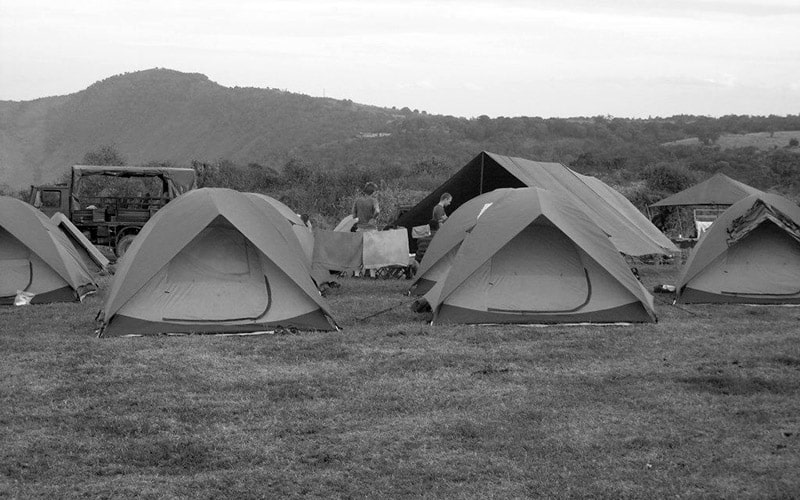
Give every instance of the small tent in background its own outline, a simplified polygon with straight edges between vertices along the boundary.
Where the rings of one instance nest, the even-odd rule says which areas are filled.
[[[677,286],[677,301],[683,303],[750,303],[763,304],[800,303],[800,207],[789,200],[776,195],[762,193],[749,196],[737,202],[724,212],[698,242],[684,267]]]
[[[391,225],[409,228],[429,223],[433,208],[438,202],[442,194],[448,192],[454,197],[450,208],[454,210],[472,198],[499,188],[537,187],[569,199],[579,208],[603,231],[609,235],[616,248],[621,252],[633,256],[660,254],[665,255],[679,251],[672,242],[663,234],[628,200],[598,179],[581,175],[558,163],[540,162],[482,152],[427,197],[395,220]]]
[[[482,200],[473,227],[467,231],[447,273],[425,296],[434,313],[433,323],[564,323],[587,322],[655,322],[653,299],[631,272],[623,258],[605,233],[579,208],[566,199],[537,188],[501,190],[494,199]],[[450,219],[460,220],[460,214],[456,211]]]
[[[232,190],[204,188],[184,194],[159,211],[143,228],[121,261],[107,297],[103,312],[103,336],[172,333],[236,333],[268,330],[277,327],[324,330],[336,329],[327,305],[315,287],[303,249],[283,215],[272,206]]]
[[[87,268],[95,272],[103,271],[109,266],[109,261],[64,214],[57,212],[50,219],[55,226],[62,232],[71,243]]]
[[[740,200],[752,195],[762,194],[762,191],[735,180],[721,173],[717,173],[708,179],[650,205],[650,208],[685,207],[693,207],[693,218],[695,225],[695,230],[698,237],[709,228],[719,215],[726,209]]]
[[[32,206],[14,198],[0,196],[0,304],[13,304],[19,291],[26,292],[30,298],[30,303],[77,301],[96,289],[96,284],[69,241],[43,214]]]

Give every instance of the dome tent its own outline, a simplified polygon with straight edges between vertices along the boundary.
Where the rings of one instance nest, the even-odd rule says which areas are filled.
[[[800,303],[800,208],[791,201],[777,195],[763,193],[746,197],[726,210],[700,239],[690,255],[678,281],[676,301],[683,303],[740,303],[773,304]]]
[[[293,327],[303,329],[332,330],[336,327],[326,303],[315,287],[300,244],[283,215],[268,204],[257,202],[246,195],[229,189],[204,188],[184,194],[159,211],[144,227],[121,261],[104,306],[102,336],[134,334],[254,332],[279,327]]]
[[[489,200],[481,206],[474,225],[465,235],[444,278],[438,281],[425,296],[434,313],[433,323],[520,323],[651,322],[656,320],[652,298],[631,272],[623,258],[607,236],[578,208],[568,200],[538,188],[504,189],[495,200]]]
[[[55,227],[45,215],[34,207],[15,198],[0,196],[0,304],[13,304],[19,290],[32,295],[31,303],[78,301],[97,288],[93,279],[70,243],[59,229]]]

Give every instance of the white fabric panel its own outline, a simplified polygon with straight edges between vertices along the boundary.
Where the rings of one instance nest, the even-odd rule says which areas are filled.
[[[713,223],[713,221],[700,221],[696,220],[695,222],[696,230],[697,237],[698,237],[709,229]]]
[[[429,236],[431,235],[430,225],[426,224],[412,227],[411,235],[413,239],[417,239]]]
[[[409,251],[408,234],[406,229],[394,229],[396,230],[378,231],[366,231],[358,234],[363,235],[363,266],[366,268],[376,268],[393,265],[407,266],[409,262]]]

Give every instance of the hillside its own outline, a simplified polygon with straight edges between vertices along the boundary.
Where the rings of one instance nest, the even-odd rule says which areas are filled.
[[[0,193],[25,189],[29,184],[60,179],[71,164],[81,163],[87,153],[110,146],[129,164],[170,163],[178,166],[203,165],[204,185],[268,191],[293,203],[296,209],[334,217],[365,178],[395,189],[396,200],[405,202],[433,188],[482,150],[543,161],[558,161],[584,174],[595,175],[624,192],[641,208],[683,186],[720,172],[756,187],[800,197],[800,115],[759,117],[730,115],[717,118],[687,115],[634,119],[606,116],[562,118],[480,116],[473,118],[433,115],[420,110],[384,108],[272,89],[222,87],[202,75],[155,69],[110,77],[74,94],[22,102],[0,101]],[[679,175],[680,183],[651,183],[643,190],[638,188],[657,168]]]
[[[394,118],[389,110],[331,99],[315,98],[272,89],[227,88],[210,81],[206,76],[159,69],[155,69],[111,77],[74,94],[25,102],[0,102],[0,183],[15,187],[58,178],[69,165],[80,162],[86,152],[103,145],[113,145],[131,165],[156,161],[186,165],[193,160],[212,160],[223,158],[237,162],[254,162],[273,167],[281,165],[295,147],[340,141],[381,128]]]

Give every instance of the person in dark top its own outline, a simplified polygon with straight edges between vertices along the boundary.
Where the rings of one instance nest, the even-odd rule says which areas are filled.
[[[449,206],[452,201],[452,196],[446,192],[441,195],[440,200],[438,204],[434,206],[432,214],[432,219],[438,222],[438,226],[442,224],[447,220],[447,215],[445,209],[445,207]]]
[[[357,231],[377,230],[377,218],[380,212],[379,205],[373,194],[377,191],[377,185],[372,182],[368,182],[363,189],[363,194],[354,201],[352,212],[353,217],[358,218],[357,227]]]

